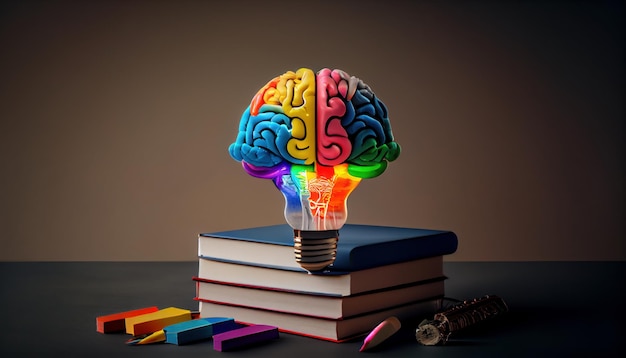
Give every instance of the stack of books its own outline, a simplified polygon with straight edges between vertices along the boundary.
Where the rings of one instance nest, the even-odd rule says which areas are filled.
[[[323,272],[311,274],[301,268],[295,260],[293,246],[293,230],[287,225],[277,225],[203,234],[199,234],[199,272],[195,279],[201,317],[232,317],[241,323],[274,325],[284,332],[302,335],[338,342],[352,339],[365,334],[383,320],[391,316],[407,319],[432,316],[441,306],[444,290],[443,257],[456,251],[458,242],[455,233],[448,231],[366,225],[345,224],[340,232],[335,263]]]

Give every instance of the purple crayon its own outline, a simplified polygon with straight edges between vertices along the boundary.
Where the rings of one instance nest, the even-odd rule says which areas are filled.
[[[257,344],[279,338],[278,328],[276,326],[262,325],[252,325],[241,328],[214,335],[213,338],[213,346],[216,351],[229,351]]]

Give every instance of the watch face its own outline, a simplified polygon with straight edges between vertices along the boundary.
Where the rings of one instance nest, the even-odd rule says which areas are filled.
[[[438,344],[441,340],[441,334],[438,328],[431,324],[425,324],[420,326],[416,330],[416,340],[420,343],[424,345],[434,345]]]

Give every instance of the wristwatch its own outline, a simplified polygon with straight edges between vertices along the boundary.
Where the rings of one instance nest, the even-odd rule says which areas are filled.
[[[449,336],[449,331],[446,335],[445,330],[442,326],[442,322],[437,320],[423,320],[418,326],[415,333],[416,339],[420,344],[425,345],[431,345],[444,344]]]

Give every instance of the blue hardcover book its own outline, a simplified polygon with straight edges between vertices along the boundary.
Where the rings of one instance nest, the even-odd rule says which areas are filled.
[[[329,272],[348,272],[408,261],[451,254],[456,251],[458,244],[457,236],[450,231],[397,227],[351,224],[346,224],[339,231],[336,259]],[[198,252],[200,258],[257,266],[299,271],[304,271],[295,260],[293,246],[293,229],[286,224],[276,225],[200,234]]]

